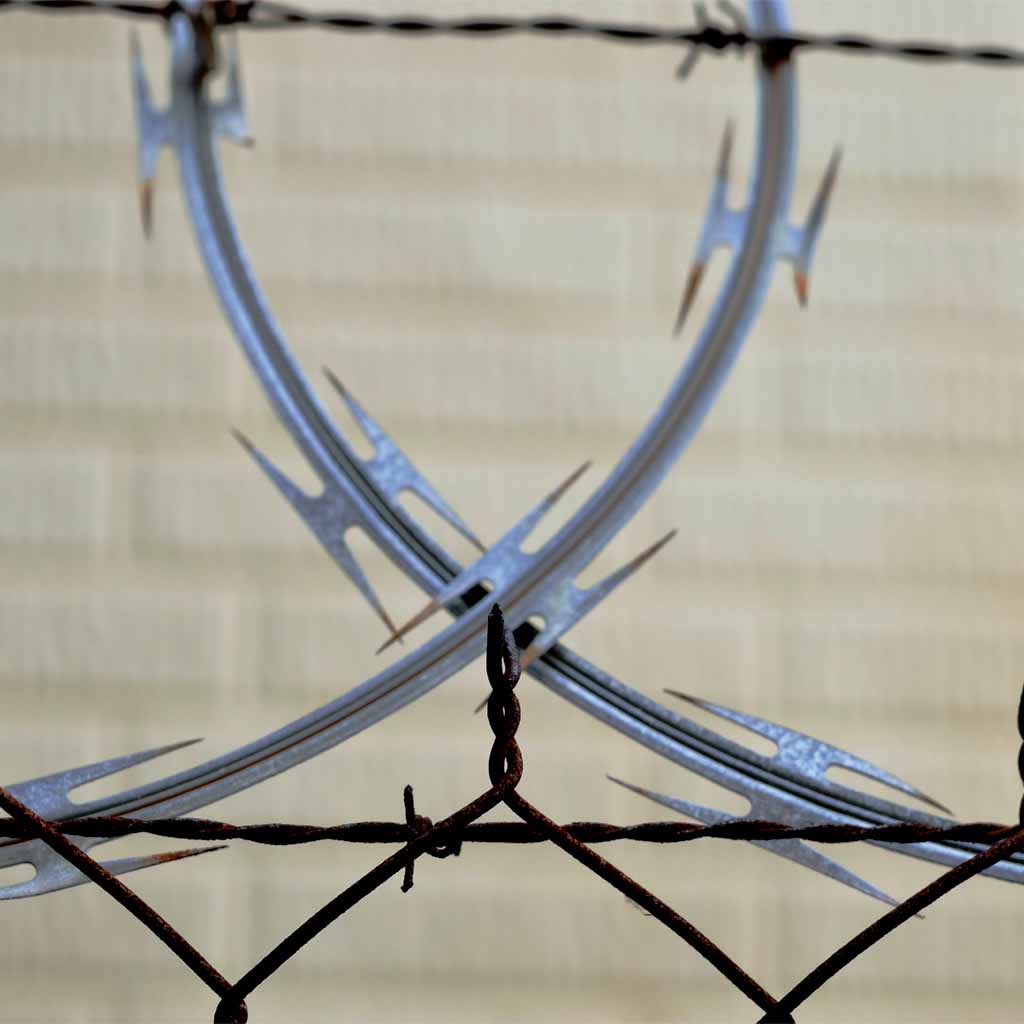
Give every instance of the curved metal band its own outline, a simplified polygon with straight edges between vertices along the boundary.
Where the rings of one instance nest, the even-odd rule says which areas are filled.
[[[697,430],[738,353],[764,295],[787,227],[795,145],[795,72],[789,62],[758,69],[759,111],[756,163],[742,241],[710,317],[686,363],[650,423],[600,488],[524,569],[490,596],[503,603],[509,623],[519,623],[538,610],[538,601],[570,580],[595,557],[649,496]],[[432,594],[459,574],[459,566],[378,489],[310,389],[264,303],[246,261],[225,200],[214,143],[214,110],[206,98],[189,17],[176,15],[171,26],[175,73],[171,117],[181,180],[201,253],[230,321],[278,415],[327,488],[341,497],[380,548],[419,585]],[[72,804],[56,785],[47,790],[50,807],[39,807],[42,790],[27,782],[12,790],[41,812],[57,818],[75,813],[162,816],[184,813],[229,795],[318,754],[426,693],[483,651],[485,606],[455,599],[449,606],[459,617],[433,640],[335,701],[238,750],[150,784],[83,805]],[[948,821],[844,787],[790,760],[759,755],[644,697],[558,644],[528,669],[541,683],[652,750],[750,799],[754,810],[778,820],[881,824],[899,820],[939,823]],[[967,844],[930,843],[892,849],[945,864],[957,864],[977,849]],[[781,2],[752,0],[754,31],[768,33],[786,28]],[[0,850],[0,865],[29,860],[41,870],[46,854],[12,844]],[[1014,881],[1024,881],[1024,857],[992,868],[989,873]]]

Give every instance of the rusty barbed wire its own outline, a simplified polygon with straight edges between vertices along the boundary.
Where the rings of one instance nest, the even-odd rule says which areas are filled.
[[[722,839],[734,841],[776,841],[796,839],[827,844],[844,844],[868,841],[905,844],[942,840],[984,844],[995,843],[1015,832],[1019,826],[987,822],[962,823],[948,827],[904,823],[878,826],[823,824],[792,826],[768,820],[740,818],[708,826],[684,822],[653,822],[625,825],[588,821],[571,822],[561,826],[572,837],[591,844],[624,841],[666,845],[702,839]],[[329,841],[368,845],[405,843],[423,829],[403,822],[367,821],[328,826],[276,823],[241,825],[194,817],[147,819],[113,816],[98,816],[52,822],[55,831],[85,837],[118,838],[138,834],[195,841],[240,841],[271,846],[290,846]],[[474,822],[451,836],[449,844],[531,845],[548,841],[544,833],[524,822]],[[22,840],[35,837],[33,831],[14,819],[0,821],[0,839]]]
[[[776,822],[741,819],[708,826],[679,823],[647,823],[628,827],[588,821],[558,826],[516,791],[523,772],[523,757],[516,741],[521,709],[514,691],[520,672],[517,645],[496,604],[488,619],[487,674],[492,690],[487,702],[488,721],[494,738],[488,760],[489,789],[438,824],[417,812],[411,785],[403,790],[404,822],[364,822],[328,827],[277,824],[240,826],[203,819],[146,820],[111,817],[47,822],[0,787],[0,807],[13,817],[0,822],[0,837],[9,841],[32,838],[43,841],[119,901],[220,997],[213,1020],[227,1024],[248,1021],[246,997],[344,913],[401,871],[403,893],[413,888],[413,866],[422,855],[442,859],[459,855],[464,842],[521,843],[551,842],[609,883],[630,901],[678,935],[763,1011],[762,1022],[793,1021],[793,1011],[856,957],[957,886],[1024,847],[1024,824],[969,823],[943,828],[903,824],[867,828],[831,825],[788,827]],[[708,837],[738,840],[808,839],[833,844],[869,840],[893,843],[926,841],[939,838],[986,844],[987,848],[950,870],[874,922],[824,960],[779,1000],[771,995],[701,931],[648,890],[595,852],[589,844],[621,840],[673,843]],[[293,845],[324,840],[400,844],[400,848],[309,917],[233,985],[154,909],[66,837],[118,837],[141,832],[174,838],[243,840],[271,845]],[[518,822],[479,823],[476,819],[502,803],[522,819]],[[1016,725],[1024,742],[1024,692]],[[158,856],[173,859],[205,851],[192,850]],[[1024,744],[1018,761],[1024,783]]]
[[[448,35],[477,39],[522,35],[584,38],[627,44],[688,46],[692,53],[760,50],[771,63],[784,60],[797,51],[822,51],[851,55],[869,55],[933,63],[953,63],[1003,67],[1024,67],[1024,49],[991,45],[961,45],[937,41],[885,40],[858,34],[790,33],[764,36],[749,31],[741,14],[729,3],[719,3],[731,23],[709,21],[704,4],[695,4],[697,23],[694,28],[682,29],[632,23],[603,22],[554,15],[545,17],[488,17],[448,18],[416,15],[389,17],[350,11],[320,12],[267,0],[213,0],[201,6],[216,26],[267,30],[304,27],[358,33],[385,33],[409,36]],[[0,11],[17,9],[51,13],[94,13],[166,20],[189,7],[175,0],[164,3],[129,2],[125,0],[0,0]],[[680,71],[689,71],[693,62],[689,57]]]

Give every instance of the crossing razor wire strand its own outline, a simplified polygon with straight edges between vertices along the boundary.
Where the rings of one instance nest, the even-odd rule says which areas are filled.
[[[395,638],[443,607],[457,620],[432,640],[342,697],[241,749],[143,787],[77,807],[67,795],[75,787],[176,747],[162,748],[17,784],[14,793],[51,818],[97,814],[164,815],[184,813],[239,791],[334,746],[437,686],[481,652],[488,594],[502,603],[524,649],[524,666],[544,685],[652,750],[749,799],[751,817],[800,824],[819,821],[867,826],[907,821],[946,827],[950,821],[838,784],[825,774],[837,764],[941,808],[921,791],[858,756],[779,725],[711,703],[702,706],[773,740],[779,750],[764,757],[651,700],[556,643],[558,637],[638,569],[669,538],[664,538],[607,579],[584,590],[572,582],[638,510],[694,436],[739,352],[779,259],[793,263],[798,294],[806,294],[806,279],[835,174],[834,159],[803,228],[791,226],[789,210],[795,152],[795,67],[761,56],[756,73],[760,99],[755,168],[745,211],[731,211],[723,203],[729,160],[728,133],[687,293],[691,298],[700,269],[716,244],[733,248],[732,263],[708,321],[656,415],[607,480],[551,540],[529,554],[521,546],[549,508],[580,475],[579,470],[540,502],[472,565],[462,569],[397,503],[402,491],[413,489],[464,534],[473,533],[345,388],[334,384],[376,451],[370,460],[360,459],[309,386],[263,300],[235,230],[217,160],[216,138],[247,138],[237,50],[227,51],[227,95],[214,102],[207,91],[217,53],[205,23],[180,11],[168,22],[171,47],[171,103],[166,111],[155,110],[137,49],[133,57],[143,217],[148,224],[149,192],[157,150],[171,144],[198,245],[227,317],[280,419],[324,485],[320,495],[307,495],[245,440],[244,444],[343,571],[353,580]],[[396,631],[345,541],[345,530],[357,525],[432,598],[423,613]],[[80,878],[45,847],[24,844],[0,850],[0,866],[31,862],[35,877],[0,889],[0,897],[29,896],[75,884]],[[888,903],[892,897],[809,846],[790,840],[767,848]],[[977,852],[966,844],[928,843],[913,848],[913,855],[949,865]],[[757,31],[772,32],[786,27],[781,4],[755,3],[750,10]],[[672,808],[711,824],[726,818],[724,811],[678,800]],[[997,866],[992,873],[1016,882],[1024,878],[1024,857]],[[128,858],[117,863],[120,872],[150,864]],[[539,615],[546,625],[538,634],[528,622]]]
[[[858,830],[889,849],[946,865],[976,865],[987,844],[952,821],[839,784],[825,774],[833,765],[848,769],[943,811],[944,807],[908,783],[850,752],[749,714],[680,693],[678,697],[773,741],[777,753],[765,757],[646,697],[566,648],[558,639],[659,550],[670,533],[600,583],[581,589],[574,582],[647,500],[702,424],[757,315],[777,260],[790,262],[799,301],[807,300],[810,267],[840,165],[834,152],[804,224],[792,224],[790,209],[796,146],[796,53],[818,47],[921,58],[1019,64],[1016,51],[933,47],[790,34],[783,2],[752,2],[748,22],[727,4],[729,27],[702,21],[692,32],[670,32],[551,19],[464,21],[317,15],[267,3],[149,6],[38,2],[6,6],[91,10],[164,19],[171,47],[170,107],[155,107],[137,45],[131,59],[139,136],[140,194],[144,227],[152,226],[152,180],[161,146],[172,148],[198,248],[228,320],[274,409],[323,485],[320,494],[306,494],[246,438],[239,439],[388,628],[391,643],[442,609],[455,621],[432,640],[338,699],[242,748],[152,783],[83,804],[70,800],[72,789],[180,747],[178,743],[8,786],[9,795],[57,828],[71,818],[119,816],[142,820],[174,817],[228,796],[327,750],[438,686],[484,650],[490,601],[501,601],[526,670],[542,684],[647,748],[750,800],[749,823],[771,821],[775,827],[820,825]],[[676,329],[683,327],[711,252],[720,245],[733,251],[725,282],[691,353],[650,422],[608,478],[565,525],[537,551],[525,553],[522,544],[582,471],[575,471],[486,550],[470,527],[334,375],[330,381],[375,449],[372,458],[361,459],[312,390],[271,315],[241,247],[218,164],[217,139],[248,140],[237,45],[222,52],[218,33],[229,26],[266,28],[307,25],[356,31],[445,32],[481,38],[516,31],[692,46],[683,74],[702,50],[755,49],[759,100],[755,163],[746,207],[732,211],[725,201],[731,161],[731,130],[725,130],[707,216],[680,305]],[[349,528],[358,527],[430,598],[423,612],[397,627],[344,538]],[[36,869],[33,879],[0,888],[0,898],[32,897],[88,880],[61,848],[21,835],[0,844],[0,867],[29,863]],[[399,495],[412,490],[483,552],[476,562],[464,568],[399,505]],[[893,905],[893,898],[788,833],[750,841]],[[720,810],[622,783],[635,792],[712,827],[733,819]],[[1009,847],[984,865],[988,874],[1010,881],[1024,881],[1024,855]],[[113,876],[165,861],[167,854],[119,859],[104,865]],[[909,823],[930,837],[908,846],[884,832]],[[64,840],[84,852],[111,838],[101,831]],[[224,99],[212,100],[208,85],[222,72],[227,82]]]

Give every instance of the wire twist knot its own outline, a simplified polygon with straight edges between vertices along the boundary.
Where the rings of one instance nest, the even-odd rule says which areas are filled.
[[[486,672],[492,690],[487,702],[487,716],[494,738],[488,761],[489,774],[492,785],[498,785],[502,778],[511,774],[521,777],[523,766],[522,756],[515,738],[521,719],[520,704],[513,691],[520,678],[521,672],[518,648],[512,633],[506,626],[500,606],[494,604],[488,616],[487,633]]]
[[[411,833],[409,842],[430,831],[435,827],[431,817],[415,813],[414,793],[412,785],[405,785],[403,792],[405,815],[405,822]],[[426,854],[437,859],[444,859],[451,856],[459,856],[462,850],[462,840],[454,839],[448,842],[440,843],[427,847]],[[403,893],[413,889],[415,860],[405,866],[401,889]]]

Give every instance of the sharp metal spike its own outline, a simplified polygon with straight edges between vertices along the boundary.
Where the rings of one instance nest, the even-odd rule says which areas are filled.
[[[371,606],[393,637],[396,630],[394,622],[383,606],[371,584],[343,537],[336,537],[329,544],[322,540],[332,558],[353,582],[364,598]]]
[[[798,299],[798,303],[803,309],[807,305],[809,290],[808,275],[797,268],[794,268],[794,288]]]
[[[378,655],[382,653],[396,642],[401,642],[407,634],[431,617],[457,595],[450,584],[443,588],[442,594],[430,600],[422,609],[396,629],[392,630],[392,635],[377,648],[374,653]]]
[[[689,78],[700,57],[700,47],[691,45],[680,66],[676,70],[676,77],[682,82]],[[694,32],[701,32],[708,28],[708,5],[697,2],[693,6]]]
[[[71,800],[69,793],[86,784],[200,742],[202,738],[193,738],[41,776],[6,787],[13,795],[43,817],[53,818],[75,813],[88,806]],[[8,866],[0,845],[0,867]]]
[[[701,48],[696,45],[692,45],[684,59],[677,68],[675,75],[681,81],[685,81],[690,75],[698,62],[701,55]]]
[[[591,461],[587,460],[575,470],[559,485],[544,498],[504,535],[499,543],[515,543],[518,547],[522,544],[544,516],[581,477],[592,465]]]
[[[674,336],[678,336],[685,323],[696,296],[709,260],[716,247],[736,244],[741,236],[744,216],[729,209],[727,201],[734,133],[733,120],[729,119],[726,123],[719,149],[715,176],[693,262],[687,277],[673,331]]]
[[[241,77],[237,33],[232,33],[228,51],[226,88],[224,100],[214,106],[216,128],[220,135],[246,147],[251,147],[253,143],[245,110]]]
[[[664,692],[711,713],[740,725],[775,742],[780,747],[788,730],[784,727],[753,715],[731,709],[725,706],[670,688],[665,688]]]
[[[667,693],[711,713],[748,729],[775,742],[778,750],[775,757],[790,768],[806,776],[819,780],[831,781],[827,776],[828,769],[833,766],[846,768],[918,799],[949,814],[949,809],[914,786],[882,768],[841,748],[776,723],[671,689],[665,689]]]
[[[280,470],[255,446],[250,439],[232,427],[231,434],[256,462],[268,477],[308,523],[316,499],[301,489]],[[342,529],[351,524],[346,520]]]
[[[728,118],[720,145],[716,172],[715,189],[727,190],[730,175],[732,150],[734,141],[734,123],[732,118]],[[717,199],[717,203],[720,207],[725,205],[725,194]]]
[[[496,589],[500,589],[506,578],[536,556],[523,554],[521,545],[542,518],[591,465],[589,461],[582,465],[527,513],[478,559],[437,592],[428,604],[401,626],[378,650],[378,654],[426,620],[471,586],[489,579]]]
[[[806,221],[799,233],[799,247],[794,259],[794,284],[800,306],[805,308],[808,298],[808,283],[811,263],[837,177],[842,155],[842,147],[837,147],[834,151],[813,202]]]
[[[798,863],[894,907],[898,902],[886,893],[861,878],[831,858],[808,846],[802,840],[783,840],[761,841],[751,840],[751,844]],[[733,820],[737,817],[707,806],[668,796],[624,781],[612,776],[607,776],[612,782],[686,816],[710,825]]]
[[[603,580],[585,590],[585,606],[584,613],[591,609],[652,558],[677,535],[677,529],[672,529],[660,539]]]
[[[677,531],[673,530],[600,582],[585,589],[577,588],[570,583],[554,592],[538,613],[544,617],[545,625],[521,655],[520,663],[523,670],[543,654],[578,621],[587,614],[674,538]]]
[[[324,367],[323,372],[375,449],[375,457],[366,464],[366,470],[382,492],[392,497],[404,490],[411,490],[482,553],[487,549],[466,523],[414,465],[393,440],[367,412],[329,368]]]
[[[331,557],[354,584],[387,628],[393,638],[395,633],[395,625],[380,601],[370,582],[345,541],[345,533],[350,527],[360,525],[342,495],[326,488],[318,497],[310,496],[296,485],[239,431],[233,430],[233,435],[263,470],[311,529]]]
[[[684,326],[697,293],[707,264],[700,259],[696,259],[690,269],[684,289],[673,330],[673,336],[678,337]]]
[[[153,103],[142,54],[138,33],[133,30],[130,37],[133,91],[138,137],[138,163],[140,212],[144,234],[149,237],[152,231],[153,183],[160,148],[172,135],[170,118],[166,112],[158,110]]]
[[[103,866],[113,874],[117,875],[150,867],[199,856],[230,848],[228,844],[217,844],[213,846],[189,848],[161,853],[124,858],[103,862]]]
[[[820,233],[837,178],[842,156],[842,146],[837,146],[833,151],[804,226],[805,236],[804,246],[806,251],[811,252]]]
[[[153,178],[147,178],[140,181],[139,186],[140,215],[144,236],[149,239],[152,235],[153,209]]]
[[[701,47],[693,44],[683,61],[676,70],[676,77],[684,81],[690,74],[701,56]],[[694,2],[695,31],[700,32],[707,28],[709,23],[706,4],[701,2]]]
[[[29,880],[0,887],[0,900],[8,900],[41,895],[73,887],[90,881],[76,868],[40,842],[39,846],[46,852],[45,858],[38,861],[22,861],[22,863],[32,863],[36,868],[36,875]],[[103,867],[115,876],[142,869],[213,852],[227,848],[226,843],[214,846],[201,848],[192,848],[164,853],[123,858],[102,862]],[[93,846],[106,840],[99,839],[87,844]],[[86,844],[76,840],[76,844],[84,848]]]
[[[329,382],[335,390],[359,425],[365,436],[376,449],[383,445],[393,444],[389,436],[365,410],[341,381],[329,367],[324,365],[322,371]]]

